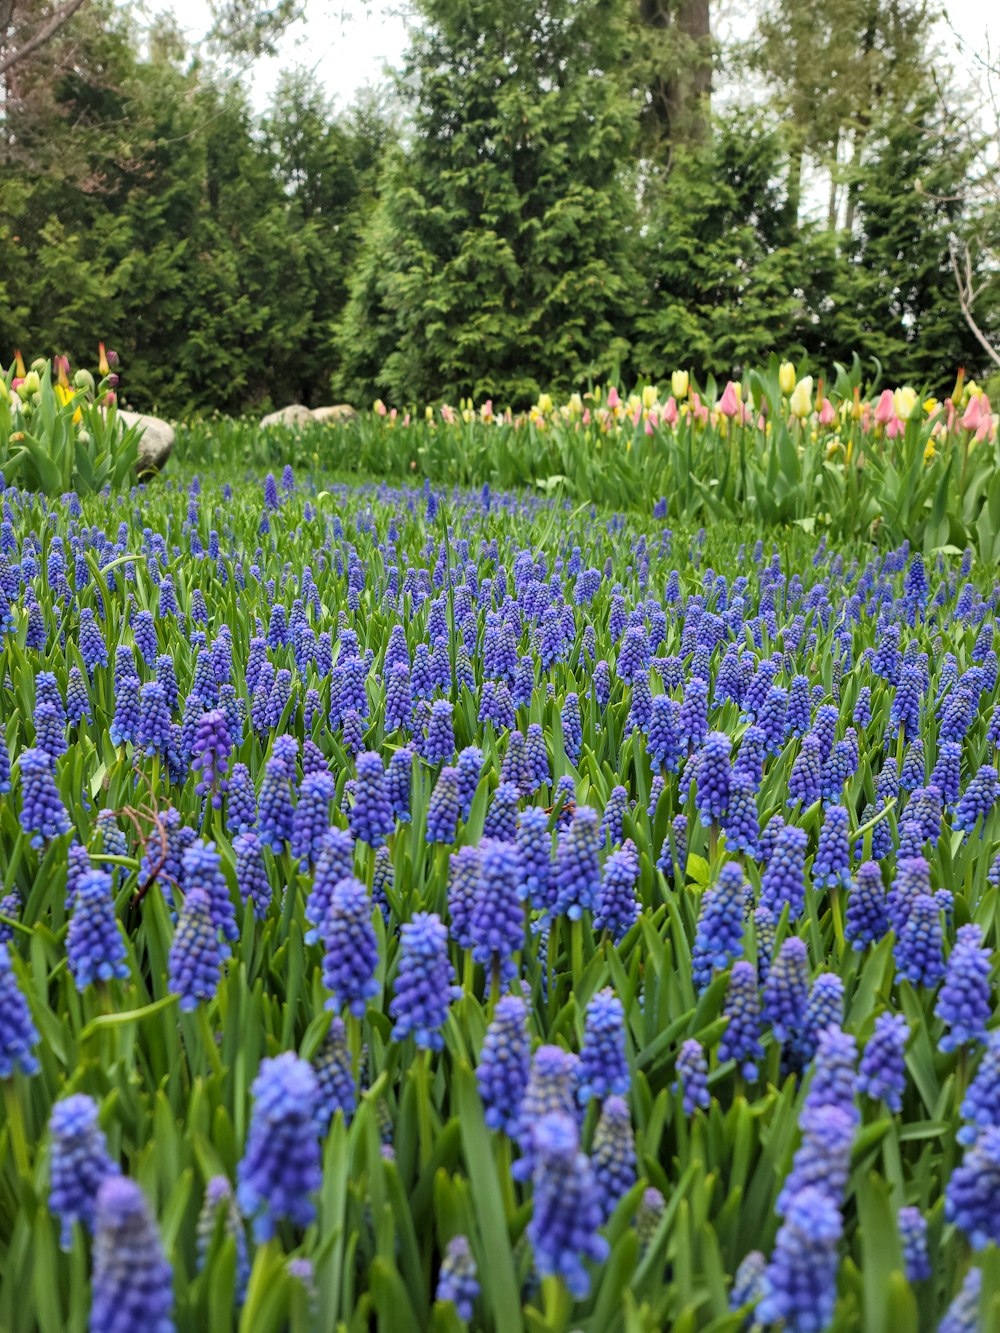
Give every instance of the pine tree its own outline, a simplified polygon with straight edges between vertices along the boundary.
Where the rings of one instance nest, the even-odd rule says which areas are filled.
[[[524,404],[542,389],[575,387],[589,375],[606,375],[626,352],[634,228],[633,141],[636,121],[624,78],[623,23],[615,0],[512,0],[501,9],[486,0],[424,0],[425,28],[415,37],[404,80],[414,90],[411,145],[392,163],[357,271],[339,339],[343,364],[340,388],[360,399],[377,393],[401,402],[467,394]]]

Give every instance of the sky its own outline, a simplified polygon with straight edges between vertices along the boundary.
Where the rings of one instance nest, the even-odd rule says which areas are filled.
[[[413,9],[403,0],[307,0],[307,20],[285,35],[277,58],[258,60],[249,76],[254,106],[261,111],[274,91],[280,71],[298,65],[315,71],[339,111],[347,108],[361,89],[384,82],[386,67],[399,64],[407,44],[407,24],[415,21]],[[974,52],[985,53],[988,45],[995,59],[1000,55],[1000,7],[995,0],[940,0],[958,41],[943,22],[939,27],[939,39],[957,72],[968,71],[970,79],[978,79]],[[207,0],[145,0],[143,7],[147,12],[172,12],[186,38],[194,44],[204,36],[209,21]],[[730,21],[737,30],[746,26],[737,19]]]

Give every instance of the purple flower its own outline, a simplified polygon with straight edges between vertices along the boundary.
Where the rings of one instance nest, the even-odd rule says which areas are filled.
[[[567,916],[572,920],[580,919],[584,911],[592,911],[597,903],[600,891],[600,870],[598,858],[597,815],[591,807],[582,806],[575,809],[568,827],[560,830],[553,881],[555,893],[554,914]]]
[[[945,977],[936,1002],[935,1015],[951,1029],[939,1041],[939,1049],[949,1053],[965,1043],[983,1041],[986,1036],[986,1025],[992,1011],[990,975],[990,949],[982,947],[982,930],[977,924],[968,924],[958,930],[955,945],[949,957]]]
[[[323,1042],[313,1061],[313,1068],[317,1082],[317,1125],[320,1137],[325,1138],[335,1115],[338,1111],[342,1113],[345,1124],[350,1123],[356,1110],[357,1094],[345,1025],[340,1016],[334,1016]]]
[[[534,1127],[533,1215],[527,1230],[541,1278],[558,1276],[564,1280],[569,1291],[578,1300],[585,1299],[590,1289],[590,1280],[582,1261],[602,1263],[608,1255],[608,1242],[598,1233],[602,1221],[600,1201],[590,1161],[580,1150],[576,1122],[569,1116],[556,1112],[542,1117]]]
[[[761,881],[760,904],[765,907],[777,918],[786,904],[789,908],[789,917],[794,920],[803,914],[805,906],[805,859],[808,839],[805,831],[795,826],[790,825],[781,829]]]
[[[709,984],[716,969],[724,969],[743,952],[743,907],[747,884],[741,868],[737,862],[729,862],[722,867],[717,883],[706,890],[702,897],[697,928],[692,951],[692,980],[699,991],[704,990]]]
[[[70,831],[70,822],[55,784],[51,757],[43,749],[26,749],[20,754],[19,765],[22,800],[19,819],[22,830],[29,835],[32,848],[40,848],[49,841]]]
[[[927,1244],[927,1221],[918,1207],[908,1206],[899,1209],[897,1220],[903,1250],[906,1276],[909,1283],[925,1280],[931,1276],[931,1268]]]
[[[898,1114],[902,1108],[902,1098],[906,1084],[906,1073],[904,1051],[909,1031],[906,1019],[901,1015],[882,1013],[876,1018],[874,1030],[863,1049],[856,1088],[873,1100],[884,1100],[891,1112]]]
[[[200,776],[195,789],[198,795],[203,796],[210,793],[214,809],[221,809],[223,795],[227,789],[226,775],[233,745],[225,715],[220,709],[213,709],[202,714],[198,720],[191,748],[192,767],[198,770]]]
[[[478,881],[472,907],[469,929],[473,958],[491,970],[494,977],[505,983],[517,974],[512,956],[523,946],[524,928],[524,914],[520,894],[520,862],[516,847],[485,835],[478,845]]]
[[[577,1096],[580,1104],[584,1105],[593,1098],[603,1099],[612,1094],[621,1096],[629,1092],[630,1078],[625,1049],[624,1009],[621,1002],[611,988],[604,988],[596,993],[587,1005],[583,1042],[580,1055]]]
[[[843,806],[836,805],[827,808],[819,837],[817,852],[812,864],[812,877],[814,886],[832,888],[850,886],[849,815]]]
[[[61,1225],[60,1242],[62,1249],[69,1252],[73,1243],[73,1224],[79,1222],[91,1235],[95,1229],[97,1190],[107,1177],[119,1174],[118,1164],[110,1159],[103,1134],[98,1123],[98,1105],[92,1098],[83,1094],[75,1094],[54,1103],[49,1120],[50,1146],[50,1183],[49,1210]]]
[[[945,1190],[945,1218],[956,1225],[966,1236],[973,1250],[979,1251],[991,1243],[1000,1244],[1000,1214],[995,1206],[1000,1184],[1000,1128],[992,1126],[983,1131],[967,1150],[962,1164],[953,1171]]]
[[[213,924],[227,944],[237,940],[240,934],[235,914],[235,909],[228,885],[221,871],[221,859],[213,843],[205,843],[198,838],[184,852],[182,858],[183,887],[186,895],[196,888],[204,889],[208,896]],[[223,957],[229,953],[227,946],[223,952]]]
[[[971,832],[981,817],[984,822],[993,809],[1000,794],[1000,779],[996,769],[988,765],[982,765],[958,801],[952,822],[952,828]],[[980,828],[980,838],[984,832]]]
[[[401,927],[401,947],[390,1010],[395,1023],[392,1033],[394,1040],[401,1041],[412,1034],[419,1049],[442,1050],[444,1043],[441,1029],[446,1021],[450,1002],[461,994],[461,989],[453,984],[453,973],[447,950],[447,932],[437,914],[420,912]]]
[[[16,1068],[29,1077],[39,1072],[39,1064],[32,1050],[38,1045],[39,1039],[28,1005],[14,974],[9,946],[3,944],[0,948],[0,1079],[11,1079]]]
[[[676,1070],[678,1077],[678,1085],[683,1091],[682,1107],[685,1115],[693,1115],[696,1109],[707,1110],[711,1104],[711,1097],[707,1086],[708,1066],[704,1051],[700,1043],[694,1039],[687,1039],[682,1045],[676,1061]]]
[[[796,937],[790,937],[783,942],[778,955],[771,967],[764,985],[763,1012],[765,1020],[770,1022],[775,1038],[784,1043],[800,1029],[808,1001],[809,978],[807,949],[804,941]]]
[[[842,1220],[836,1206],[824,1192],[808,1187],[790,1200],[762,1281],[762,1296],[756,1310],[756,1317],[763,1324],[783,1322],[789,1333],[817,1333],[828,1326],[833,1317],[836,1301],[837,1247],[842,1231]]]
[[[867,944],[876,942],[882,938],[888,929],[884,888],[879,865],[872,860],[862,864],[857,870],[853,887],[848,897],[845,921],[845,935],[855,950],[863,950]]]
[[[243,902],[252,901],[255,915],[260,919],[266,916],[272,894],[262,845],[255,832],[248,831],[239,834],[233,841],[233,849],[235,853],[237,886]]]
[[[512,1166],[511,1172],[515,1179],[524,1182],[531,1178],[534,1167],[534,1130],[542,1118],[553,1111],[575,1118],[578,1110],[574,1088],[578,1058],[555,1045],[544,1045],[537,1048],[532,1059],[528,1080],[518,1111],[516,1129],[513,1134],[517,1141],[521,1156]]]
[[[82,992],[90,984],[129,977],[127,953],[120,925],[116,917],[110,877],[104,870],[93,869],[84,873],[76,883],[66,946],[68,967],[78,991]]]
[[[450,844],[455,840],[460,812],[458,773],[456,768],[447,766],[441,769],[431,795],[427,811],[426,840],[430,843]]]
[[[304,868],[315,865],[330,825],[330,808],[336,793],[336,785],[332,776],[328,771],[306,774],[301,783],[292,821],[291,852]]]
[[[118,1333],[141,1328],[149,1333],[172,1333],[174,1327],[171,1315],[173,1304],[171,1267],[164,1256],[162,1242],[142,1190],[133,1180],[110,1174],[102,1182],[97,1192],[90,1333]]]
[[[594,1135],[592,1160],[595,1182],[599,1196],[602,1217],[606,1222],[624,1196],[636,1184],[636,1152],[630,1112],[627,1104],[622,1097],[613,1094],[604,1101]]]
[[[966,1273],[959,1292],[948,1307],[938,1327],[938,1333],[981,1333],[980,1302],[982,1279],[982,1270],[973,1266]]]
[[[973,1079],[963,1099],[960,1110],[961,1117],[966,1122],[957,1134],[958,1141],[967,1145],[974,1142],[979,1132],[992,1126],[1000,1126],[1000,1029],[996,1029],[987,1034],[986,1045]]]
[[[170,990],[180,996],[180,1009],[186,1012],[194,1010],[200,1002],[212,1000],[217,992],[223,957],[216,926],[213,920],[209,895],[203,888],[191,887],[186,894],[169,953],[168,970]]]
[[[742,1076],[751,1081],[756,1079],[758,1062],[763,1058],[763,1048],[760,1041],[761,1025],[761,1007],[757,981],[752,964],[739,960],[732,966],[723,1015],[729,1020],[719,1044],[718,1055],[720,1063],[731,1059],[735,1061]]]
[[[236,1248],[236,1297],[239,1304],[243,1302],[249,1278],[250,1270],[245,1233],[236,1203],[232,1185],[227,1177],[219,1175],[209,1178],[196,1228],[197,1248],[197,1268],[199,1272],[204,1271],[212,1243],[220,1224],[223,1236],[234,1241]]]
[[[459,1318],[467,1323],[472,1319],[480,1288],[477,1278],[477,1269],[467,1237],[458,1234],[449,1241],[440,1268],[435,1296],[436,1301],[454,1303]]]
[[[921,893],[914,898],[904,926],[896,942],[894,953],[897,968],[913,985],[936,986],[944,974],[945,968],[942,953],[943,943],[939,904],[927,894]]]
[[[605,861],[594,918],[594,931],[608,930],[614,943],[620,943],[639,916],[639,907],[635,893],[639,872],[638,856],[634,843],[627,839],[620,848],[612,852]],[[540,906],[532,897],[532,906]]]
[[[259,1244],[271,1239],[280,1220],[287,1219],[298,1227],[307,1227],[315,1220],[316,1210],[311,1197],[323,1180],[316,1130],[316,1112],[319,1093],[317,1079],[310,1065],[289,1051],[276,1057],[263,1060],[252,1088],[254,1103],[245,1152],[237,1171],[237,1200],[244,1216],[253,1220],[254,1238]]]
[[[334,885],[325,922],[325,952],[323,968],[323,983],[332,993],[332,998],[326,1002],[327,1009],[338,1009],[347,1006],[354,1017],[363,1019],[368,1001],[378,994],[380,987],[375,975],[379,961],[377,938],[371,923],[372,904],[366,888],[359,880],[352,877],[342,879]]]
[[[500,998],[486,1032],[477,1069],[477,1082],[485,1113],[486,1122],[490,1129],[501,1130],[512,1136],[517,1133],[519,1108],[527,1085],[530,1067],[530,1043],[527,1024],[528,1016],[526,1004],[520,997],[511,995]]]
[[[334,888],[339,881],[354,876],[354,840],[347,831],[331,827],[325,835],[317,855],[313,883],[308,895],[305,908],[306,921],[311,924],[304,937],[306,944],[315,943],[322,938]]]

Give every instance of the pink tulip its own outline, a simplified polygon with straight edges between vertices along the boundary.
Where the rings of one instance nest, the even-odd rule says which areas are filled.
[[[725,416],[730,418],[734,417],[739,413],[740,405],[736,391],[736,387],[733,381],[729,381],[726,386],[719,404],[719,409]]]
[[[585,408],[582,419],[584,424],[590,424],[591,420],[591,413],[589,408]]]
[[[408,427],[410,423],[410,414],[408,411],[403,418],[403,426]]]
[[[893,394],[891,390],[885,388],[880,396],[874,415],[875,422],[882,425],[888,425],[895,417]]]
[[[673,427],[677,423],[679,414],[676,399],[672,396],[668,398],[664,407],[663,416],[663,421],[669,426]]]
[[[963,428],[974,431],[980,426],[982,412],[980,399],[978,396],[971,398],[962,419],[961,424]]]
[[[763,411],[758,415],[757,422],[757,429],[762,432],[766,430],[766,420]]]
[[[608,407],[613,410],[619,406],[621,401],[616,386],[611,386],[608,392],[607,399]]]
[[[637,426],[642,418],[642,410],[641,406],[637,406],[632,416],[632,422],[633,426]]]
[[[893,415],[886,427],[886,433],[889,439],[894,439],[905,431],[905,423]]]
[[[829,399],[824,398],[820,409],[818,421],[821,426],[830,426],[835,420],[835,411],[832,403]]]
[[[398,410],[394,406],[389,413],[389,417],[392,422],[396,421],[398,414]]]
[[[646,431],[648,435],[652,433],[652,429],[659,425],[660,417],[656,409],[650,409],[647,419],[647,424],[650,429]]]
[[[872,410],[869,403],[865,403],[862,409],[861,420],[862,431],[867,434],[871,431],[872,423]]]
[[[380,400],[376,400],[375,409],[378,415],[383,416],[387,415],[387,410],[385,404]]]
[[[652,423],[648,418],[645,423],[645,432],[646,436],[651,437],[654,433],[654,429]]]
[[[708,424],[710,414],[707,406],[703,405],[699,405],[694,410],[695,417],[699,424],[704,427]]]

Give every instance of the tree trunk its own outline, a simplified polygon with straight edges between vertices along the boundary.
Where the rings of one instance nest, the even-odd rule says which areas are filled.
[[[658,63],[655,58],[649,78],[649,104],[647,116],[654,126],[654,137],[670,147],[697,145],[706,139],[709,129],[712,70],[711,0],[638,0],[640,25],[664,35],[664,54]]]

